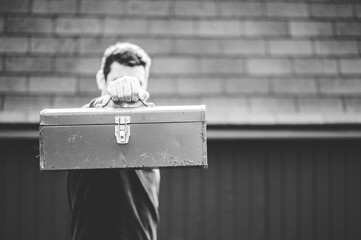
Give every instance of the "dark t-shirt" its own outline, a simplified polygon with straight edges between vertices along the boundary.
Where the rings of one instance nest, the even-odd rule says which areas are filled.
[[[71,226],[71,230],[72,240],[90,240],[95,239],[116,240],[156,240],[156,231],[159,219],[158,210],[158,199],[160,178],[159,169],[130,170],[102,169],[100,170],[76,170],[68,171],[67,176],[67,185],[68,197],[72,213]],[[93,100],[88,107],[92,107]]]

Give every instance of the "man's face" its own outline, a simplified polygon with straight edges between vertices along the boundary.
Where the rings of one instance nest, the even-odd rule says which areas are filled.
[[[106,82],[106,86],[104,87],[107,87],[108,83],[117,79],[125,76],[134,77],[138,79],[141,86],[143,90],[147,90],[148,80],[145,76],[145,68],[142,66],[137,66],[131,67],[119,64],[118,62],[113,62],[110,66],[110,71],[107,77]]]

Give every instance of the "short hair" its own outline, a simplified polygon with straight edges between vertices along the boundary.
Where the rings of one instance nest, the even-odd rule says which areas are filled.
[[[104,75],[105,79],[106,80],[109,73],[111,69],[110,68],[112,63],[114,62],[118,62],[119,64],[131,67],[137,66],[141,66],[145,67],[146,63],[135,53],[131,51],[127,50],[127,51],[120,53],[113,54],[109,56],[106,58],[103,70]]]
[[[119,42],[115,44],[108,47],[105,51],[103,57],[101,61],[100,68],[98,72],[96,77],[98,82],[102,79],[106,80],[107,76],[110,71],[110,65],[115,61],[121,64],[128,66],[144,66],[145,70],[145,76],[147,80],[149,76],[149,71],[151,63],[151,60],[147,53],[141,48],[134,44],[126,42]]]

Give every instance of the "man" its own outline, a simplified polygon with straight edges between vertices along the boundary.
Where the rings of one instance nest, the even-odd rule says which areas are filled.
[[[69,171],[67,177],[68,197],[72,213],[71,226],[72,240],[90,240],[94,239],[103,240],[152,240],[156,239],[156,229],[159,221],[158,208],[158,199],[160,176],[158,169],[131,170],[109,169],[99,170],[77,170]],[[106,49],[101,63],[101,67],[96,76],[98,86],[101,91],[102,96],[90,102],[86,107],[102,107],[106,106],[121,107],[132,105],[136,102],[145,102],[149,96],[146,92],[151,61],[148,55],[138,46],[128,43],[118,43]]]

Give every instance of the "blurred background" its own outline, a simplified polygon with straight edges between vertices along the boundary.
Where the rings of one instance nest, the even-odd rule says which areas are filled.
[[[39,112],[45,108],[79,107],[98,95],[95,78],[104,49],[118,41],[130,41],[143,47],[153,59],[149,82],[150,100],[159,105],[207,104],[209,166],[208,170],[196,169],[162,169],[162,176],[159,239],[361,239],[361,165],[360,161],[361,85],[361,4],[356,0],[262,0],[255,1],[159,0],[126,1],[103,0],[0,0],[0,239],[66,239],[69,235],[69,211],[66,199],[64,172],[38,172],[38,130]]]

